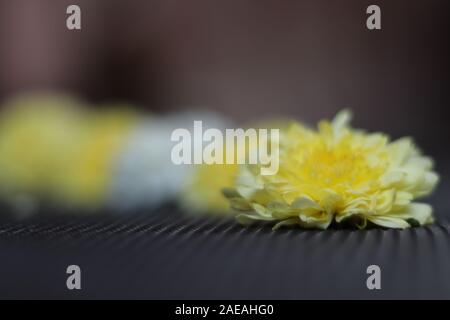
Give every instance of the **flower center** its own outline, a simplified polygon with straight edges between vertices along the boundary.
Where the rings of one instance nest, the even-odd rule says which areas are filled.
[[[387,162],[387,153],[385,148],[370,146],[366,146],[359,141],[356,142],[350,137],[335,141],[328,141],[324,139],[315,140],[310,142],[306,141],[286,155],[284,161],[285,165],[284,170],[280,173],[282,177],[286,179],[292,187],[292,193],[289,198],[296,197],[302,195],[310,195],[314,198],[319,197],[314,190],[322,190],[327,189],[343,195],[349,192],[362,192],[367,191],[376,186],[380,177],[385,170]]]

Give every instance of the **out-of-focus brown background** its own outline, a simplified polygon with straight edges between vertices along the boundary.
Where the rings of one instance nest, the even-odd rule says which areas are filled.
[[[126,100],[156,111],[172,110],[193,106],[218,110],[238,120],[247,121],[257,117],[275,115],[279,117],[292,116],[310,121],[330,116],[343,107],[353,108],[356,116],[355,125],[369,129],[386,131],[394,136],[413,135],[426,152],[436,155],[448,153],[445,141],[450,133],[446,113],[450,101],[447,86],[449,70],[448,21],[449,8],[448,1],[299,1],[277,1],[273,0],[251,1],[218,1],[196,0],[192,1],[98,0],[0,0],[0,100],[19,92],[40,89],[52,89],[76,94],[93,101]],[[382,13],[382,31],[369,31],[366,27],[366,7],[371,4],[380,5]],[[82,31],[66,30],[66,9],[69,4],[80,5],[82,13]]]

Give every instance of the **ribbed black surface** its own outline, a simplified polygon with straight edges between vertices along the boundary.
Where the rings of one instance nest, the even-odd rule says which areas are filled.
[[[288,299],[311,298],[450,298],[450,236],[448,223],[442,222],[429,226],[400,231],[375,229],[365,231],[345,230],[310,231],[295,229],[285,229],[273,231],[267,226],[244,228],[231,221],[184,217],[173,208],[163,208],[154,213],[108,218],[98,216],[41,218],[20,222],[0,222],[0,298],[111,298],[192,299]],[[66,289],[66,267],[71,264],[80,265],[82,272],[82,291],[70,291]],[[366,267],[372,264],[380,265],[382,272],[382,290],[371,291],[366,288]]]

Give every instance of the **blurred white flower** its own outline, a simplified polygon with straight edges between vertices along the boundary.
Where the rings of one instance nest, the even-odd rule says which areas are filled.
[[[149,117],[141,120],[129,137],[117,161],[110,192],[109,203],[114,209],[125,211],[140,208],[154,207],[174,199],[183,188],[189,180],[193,169],[192,165],[175,165],[171,159],[171,150],[175,143],[171,141],[171,133],[178,128],[184,128],[192,132],[194,119],[203,121],[204,128],[225,128],[229,122],[219,115],[211,112],[192,111],[159,117]]]

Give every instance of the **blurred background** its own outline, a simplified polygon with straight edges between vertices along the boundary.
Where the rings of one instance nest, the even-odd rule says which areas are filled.
[[[449,62],[448,31],[448,1],[376,1],[382,12],[382,31],[371,31],[366,28],[366,8],[374,1],[275,1],[271,0],[230,2],[192,1],[176,1],[112,0],[107,2],[94,0],[54,1],[0,0],[0,95],[2,99],[21,91],[46,89],[70,92],[93,101],[125,100],[157,111],[176,110],[189,106],[201,106],[218,110],[238,120],[249,120],[258,115],[296,116],[313,122],[322,117],[331,117],[339,108],[348,107],[355,111],[357,125],[371,129],[387,131],[395,135],[413,134],[428,151],[445,152],[439,140],[448,133],[445,111],[448,105],[447,82]],[[67,5],[77,3],[82,9],[82,31],[69,31],[65,26]]]
[[[353,126],[388,133],[393,137],[412,136],[424,152],[434,158],[441,181],[431,200],[438,218],[450,218],[450,153],[447,142],[450,136],[449,113],[450,2],[443,0],[424,1],[308,0],[279,1],[273,0],[209,1],[92,0],[0,0],[0,110],[18,95],[39,92],[76,97],[90,113],[85,120],[85,113],[56,112],[64,127],[53,128],[66,134],[51,142],[51,146],[29,143],[18,150],[0,144],[0,150],[14,151],[11,159],[0,156],[0,163],[20,167],[23,159],[38,172],[32,178],[58,194],[80,201],[96,200],[110,182],[105,166],[127,121],[146,120],[149,114],[169,117],[168,125],[138,127],[116,174],[118,184],[109,197],[119,204],[154,205],[153,200],[176,191],[181,173],[163,166],[169,151],[164,148],[168,132],[184,121],[195,119],[190,110],[205,110],[239,125],[265,118],[295,118],[312,124],[323,118],[331,118],[339,109],[350,108],[354,113]],[[245,229],[233,224],[181,219],[172,215],[177,209],[169,205],[149,220],[121,221],[88,217],[79,221],[26,222],[2,224],[0,230],[0,297],[65,298],[263,298],[400,298],[449,297],[449,228],[439,224],[404,231],[375,229],[364,232],[335,230],[303,232],[284,230],[274,233],[269,228]],[[12,123],[2,119],[25,119],[25,140],[36,137],[27,130],[32,127],[45,138],[47,133],[33,119],[54,122],[55,108],[42,108],[42,99],[33,112],[0,118],[0,131],[20,141]],[[62,152],[69,138],[79,149],[65,153],[64,163],[85,163],[80,167],[58,167],[39,157],[41,147]],[[86,287],[79,293],[66,291],[66,266],[74,262],[86,270]],[[378,263],[384,271],[383,293],[376,295],[366,290],[365,266]],[[366,27],[366,7],[376,3],[381,9],[381,30],[370,31]],[[72,4],[80,5],[82,30],[66,29],[66,8]],[[158,136],[163,147],[147,147],[139,142],[149,136]],[[19,196],[19,211],[30,211],[35,203]],[[47,181],[47,170],[63,170],[52,177],[68,176],[66,180]],[[126,106],[122,111],[105,116],[102,112],[114,105]],[[18,239],[31,239],[26,249],[10,244]],[[80,132],[102,137],[92,146]],[[64,98],[62,105],[79,104]],[[45,245],[36,243],[36,239],[46,239]],[[0,178],[5,180],[9,173],[5,170]],[[29,173],[22,173],[29,184]]]

